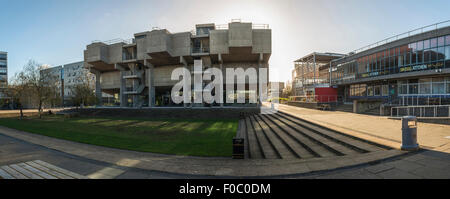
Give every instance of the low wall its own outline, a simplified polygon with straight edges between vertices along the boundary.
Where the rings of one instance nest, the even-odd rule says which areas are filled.
[[[84,116],[103,116],[112,117],[110,116],[119,117],[136,117],[159,118],[186,118],[209,119],[239,119],[241,114],[260,114],[260,108],[249,108],[244,108],[149,108],[143,109],[121,108],[92,108],[78,109],[77,112]]]
[[[450,125],[450,118],[417,118],[418,122],[427,123],[437,124]],[[401,120],[401,118],[397,117],[389,117],[389,119],[397,120]]]
[[[315,102],[288,102],[287,104],[291,106],[295,106],[304,108],[317,109],[319,106],[319,104]]]

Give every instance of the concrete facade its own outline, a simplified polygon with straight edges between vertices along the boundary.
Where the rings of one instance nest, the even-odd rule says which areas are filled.
[[[74,86],[85,83],[87,81],[90,86],[91,86],[93,91],[95,88],[95,75],[89,72],[89,70],[84,67],[84,61],[81,61],[53,67],[42,70],[41,73],[46,73],[46,78],[53,82],[54,87],[56,91],[55,93],[61,97],[61,102],[65,105],[70,105],[70,98],[73,96],[72,89]]]
[[[104,42],[94,42],[88,45],[84,51],[85,65],[96,77],[96,92],[99,97],[104,93],[117,96],[121,107],[189,106],[193,105],[174,104],[171,100],[170,93],[171,89],[178,81],[171,80],[172,70],[183,66],[194,74],[194,60],[201,61],[201,69],[205,70],[212,67],[221,69],[225,75],[226,68],[267,68],[271,53],[271,31],[267,25],[257,25],[250,23],[232,22],[226,25],[204,24],[196,25],[196,30],[178,33],[172,33],[165,29],[158,29],[134,34],[134,38],[130,40],[115,40]],[[203,104],[202,106],[224,106],[224,104],[217,104],[211,105]]]

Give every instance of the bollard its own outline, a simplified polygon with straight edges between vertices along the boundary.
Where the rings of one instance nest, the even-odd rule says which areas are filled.
[[[414,116],[404,116],[402,119],[402,143],[401,150],[410,151],[414,151],[419,149],[419,146],[417,142],[417,118]]]

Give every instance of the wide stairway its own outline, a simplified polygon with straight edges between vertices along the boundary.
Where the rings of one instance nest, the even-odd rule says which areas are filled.
[[[240,121],[241,128],[246,129],[242,131],[245,137],[245,157],[251,159],[303,159],[351,155],[364,154],[391,149],[391,148],[332,130],[320,126],[283,112],[279,112],[274,114],[249,115]]]

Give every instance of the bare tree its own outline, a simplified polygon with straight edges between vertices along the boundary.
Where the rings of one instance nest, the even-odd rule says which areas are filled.
[[[72,102],[76,107],[80,107],[88,105],[92,105],[97,103],[97,100],[96,96],[94,92],[95,80],[95,76],[87,70],[86,69],[82,70],[80,75],[75,79],[76,84],[70,87],[71,94],[71,98]]]
[[[19,78],[17,78],[18,74],[16,73],[11,82],[8,86],[7,93],[8,91],[8,96],[10,96],[11,97],[13,102],[16,104],[20,111],[20,119],[23,119],[23,102],[22,102],[26,95],[27,91],[27,86],[25,82],[23,82],[19,81]]]
[[[55,89],[54,88],[57,81],[57,76],[51,73],[43,72],[44,67],[31,59],[24,67],[15,77],[15,83],[14,85],[18,88],[25,87],[22,89],[31,93],[26,93],[33,96],[32,97],[36,103],[35,107],[37,106],[40,119],[42,116],[43,104],[49,100],[54,96]],[[21,107],[23,104],[21,100]]]

